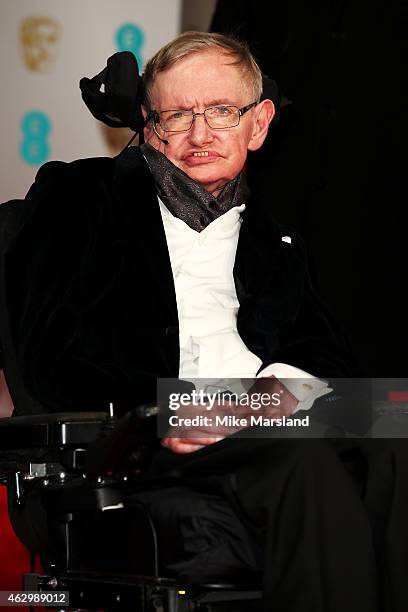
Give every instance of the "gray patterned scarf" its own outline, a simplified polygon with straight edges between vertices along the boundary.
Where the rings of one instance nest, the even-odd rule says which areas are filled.
[[[247,203],[249,192],[245,178],[242,172],[236,177],[225,185],[217,198],[207,191],[171,162],[167,157],[147,143],[141,145],[141,150],[147,161],[155,182],[158,195],[172,215],[182,220],[193,229],[200,232],[217,218],[232,208]]]

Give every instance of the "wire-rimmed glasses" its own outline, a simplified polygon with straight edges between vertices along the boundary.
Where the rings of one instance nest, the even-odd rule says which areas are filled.
[[[160,111],[151,111],[151,117],[154,121],[155,125],[159,125],[164,132],[184,132],[190,130],[197,116],[203,116],[208,126],[212,129],[225,129],[235,127],[239,125],[241,117],[252,108],[257,105],[257,101],[240,108],[232,105],[219,105],[206,108],[202,113],[194,113],[192,109],[186,110],[180,109]]]

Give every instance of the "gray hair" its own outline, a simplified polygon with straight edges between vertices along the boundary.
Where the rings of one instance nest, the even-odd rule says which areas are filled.
[[[188,31],[181,34],[163,47],[147,62],[144,73],[144,79],[146,92],[145,97],[145,103],[148,110],[152,110],[151,104],[151,91],[157,74],[164,71],[188,55],[211,49],[217,49],[231,56],[233,60],[231,64],[237,66],[241,71],[253,93],[253,101],[259,101],[262,93],[262,74],[259,67],[251,53],[247,44],[230,36],[226,36],[221,34],[196,31]]]

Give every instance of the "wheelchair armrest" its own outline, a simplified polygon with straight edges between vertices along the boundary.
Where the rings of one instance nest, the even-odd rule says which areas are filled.
[[[109,420],[101,430],[99,438],[89,445],[87,453],[85,470],[88,476],[93,477],[109,475],[136,470],[138,473],[154,451],[158,443],[157,434],[157,417],[159,410],[158,406],[142,405],[126,413],[119,421]]]
[[[60,463],[64,467],[75,470],[80,469],[79,461],[89,443],[97,438],[100,429],[108,417],[107,413],[97,412],[75,412],[71,413],[40,414],[36,415],[0,418],[0,474],[11,474],[15,472],[21,472],[32,476],[37,470],[32,466]],[[40,476],[43,469],[38,467]]]
[[[158,411],[157,406],[140,406],[125,414],[120,420],[109,417],[107,413],[99,412],[82,412],[43,414],[26,416],[8,417],[0,419],[0,474],[21,471],[28,472],[30,463],[57,462],[73,470],[85,470],[89,476],[103,476],[112,474],[118,470],[128,471],[126,462],[139,469],[155,446],[156,436],[156,418]]]
[[[68,446],[88,443],[96,438],[101,427],[108,417],[107,413],[97,412],[76,412],[72,413],[65,413],[43,414],[26,416],[8,417],[0,419],[0,447],[3,451],[37,447]]]

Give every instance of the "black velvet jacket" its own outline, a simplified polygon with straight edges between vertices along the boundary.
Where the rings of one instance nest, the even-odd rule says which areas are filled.
[[[178,318],[175,291],[165,235],[152,176],[138,148],[134,147],[117,157],[80,160],[71,163],[51,162],[42,167],[24,202],[19,228],[5,253],[1,296],[3,301],[1,331],[4,353],[11,354],[22,385],[45,411],[106,409],[110,401],[115,401],[122,411],[143,402],[156,401],[156,377],[177,377],[179,368]],[[310,285],[305,249],[299,238],[263,217],[256,201],[250,201],[245,212],[238,244],[234,272],[237,294],[240,304],[237,322],[238,332],[249,349],[261,358],[264,366],[274,362],[289,363],[322,378],[353,375],[347,343],[322,306]],[[284,234],[292,235],[292,244],[281,241]],[[27,413],[27,407],[16,405],[16,413]]]

